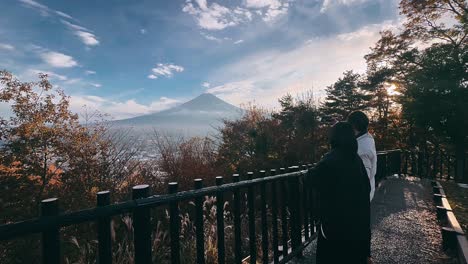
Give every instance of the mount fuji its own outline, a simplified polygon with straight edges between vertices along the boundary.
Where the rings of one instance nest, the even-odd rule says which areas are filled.
[[[193,99],[182,104],[166,110],[154,113],[121,120],[112,121],[113,128],[131,128],[138,131],[141,130],[152,129],[160,131],[182,133],[193,136],[196,135],[205,135],[211,132],[215,132],[216,128],[222,125],[222,121],[227,119],[232,120],[241,117],[243,110],[224,101],[212,94],[204,93]]]

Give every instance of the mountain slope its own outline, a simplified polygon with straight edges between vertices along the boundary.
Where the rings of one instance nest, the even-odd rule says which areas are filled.
[[[240,117],[242,113],[242,109],[228,103],[209,93],[205,93],[187,102],[175,107],[159,112],[151,114],[139,116],[132,118],[114,121],[112,122],[115,127],[131,127],[136,129],[143,128],[154,128],[160,130],[194,132],[193,134],[202,134],[208,132],[213,131],[213,127],[218,127],[223,119],[234,119]]]

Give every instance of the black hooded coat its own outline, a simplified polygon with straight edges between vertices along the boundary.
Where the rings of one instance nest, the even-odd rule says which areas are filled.
[[[332,149],[316,166],[313,173],[313,185],[317,192],[318,214],[321,225],[319,229],[319,238],[317,252],[317,263],[365,263],[370,255],[370,202],[369,197],[370,185],[366,170],[357,152],[357,142],[343,135],[338,131],[334,136],[332,131],[331,141]]]

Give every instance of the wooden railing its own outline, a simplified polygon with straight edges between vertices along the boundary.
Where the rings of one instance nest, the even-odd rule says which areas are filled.
[[[402,166],[401,165],[402,173],[417,176],[423,178],[434,179],[453,180],[460,181],[463,179],[463,175],[457,175],[456,164],[456,158],[454,154],[442,148],[434,148],[423,151],[424,150],[405,150],[401,152]],[[466,160],[462,160],[463,164],[466,164]],[[468,156],[468,154],[464,156]]]
[[[53,264],[60,263],[63,256],[60,247],[60,228],[90,222],[96,223],[98,243],[97,264],[112,263],[111,217],[128,213],[132,214],[134,238],[134,260],[136,264],[152,262],[152,238],[151,209],[167,205],[169,209],[169,218],[171,262],[177,264],[181,262],[180,247],[180,214],[179,202],[193,201],[195,206],[194,215],[196,242],[196,263],[205,263],[205,243],[203,206],[204,196],[216,196],[217,252],[217,263],[224,264],[226,260],[224,202],[227,198],[232,199],[232,207],[234,235],[234,263],[239,264],[244,262],[255,263],[285,263],[294,257],[301,256],[304,248],[316,237],[317,219],[314,213],[315,196],[310,181],[313,176],[313,164],[299,166],[247,173],[244,177],[234,174],[230,183],[224,182],[224,177],[216,177],[216,186],[203,187],[202,179],[194,179],[194,190],[177,192],[177,182],[169,183],[167,195],[151,195],[149,185],[139,185],[132,188],[132,200],[111,204],[109,191],[105,191],[97,193],[97,207],[64,214],[59,212],[59,200],[55,198],[43,200],[41,204],[41,217],[20,222],[0,226],[0,240],[10,240],[30,234],[42,233],[42,263]],[[377,181],[388,175],[401,172],[402,159],[401,150],[378,152],[378,162]],[[247,215],[249,238],[249,253],[243,254],[241,231],[241,201],[245,192],[247,197]],[[261,232],[261,259],[257,259],[257,232]],[[260,230],[256,230],[257,213],[260,214]]]

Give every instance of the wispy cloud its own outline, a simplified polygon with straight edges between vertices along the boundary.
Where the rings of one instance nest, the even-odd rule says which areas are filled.
[[[280,1],[276,0],[245,0],[245,6],[251,8],[262,8],[267,7],[280,5]]]
[[[182,11],[193,16],[201,28],[207,30],[222,30],[226,28],[231,27],[252,21],[254,17],[258,17],[266,22],[270,22],[283,15],[287,14],[291,0],[247,0],[243,1],[243,5],[233,7],[229,7],[216,3],[208,4],[206,0],[187,0],[182,9]]]
[[[205,39],[217,42],[219,43],[222,42],[222,39],[206,33],[204,32],[200,32],[200,33]]]
[[[33,0],[17,0],[25,6],[33,9],[38,11],[42,16],[58,17],[63,24],[69,29],[87,46],[94,46],[99,44],[99,41],[96,35],[90,30],[84,27],[68,21],[64,20],[65,19],[79,22],[68,14],[61,11],[52,9],[45,5],[39,3]]]
[[[94,46],[99,44],[99,42],[94,34],[88,32],[80,31],[75,32],[75,33],[81,40],[85,45],[90,46]]]
[[[210,83],[208,82],[203,82],[202,85],[203,87],[208,88],[210,87]]]
[[[183,7],[182,11],[191,15],[195,18],[199,26],[204,29],[209,30],[221,30],[233,26],[237,25],[245,21],[249,21],[252,19],[252,15],[250,11],[246,9],[238,7],[231,9],[225,6],[215,3],[208,4],[206,0],[188,0]]]
[[[199,33],[206,39],[218,43],[228,43],[239,44],[243,42],[245,40],[238,40],[233,42],[233,39],[229,37],[217,37],[211,34],[206,33],[202,31],[202,32]]]
[[[48,64],[53,67],[62,68],[68,68],[73,67],[78,65],[78,64],[74,59],[74,58],[68,55],[62,53],[51,51],[48,51],[41,53],[40,56],[44,62]]]
[[[74,19],[73,17],[61,11],[55,10],[50,8],[45,5],[44,5],[32,0],[19,0],[24,6],[37,10],[41,15],[45,16],[58,15],[58,16],[72,20]]]
[[[76,24],[69,22],[65,20],[61,20],[62,23],[66,26],[73,30],[80,31],[91,31],[86,28],[82,26],[80,26]]]
[[[66,85],[70,85],[83,84],[83,80],[80,78],[72,78],[67,80],[63,83]]]
[[[54,72],[35,69],[28,69],[25,74],[29,77],[35,79],[37,78],[38,74],[42,73],[43,74],[47,74],[48,78],[52,80],[57,80],[64,81],[68,80],[68,77],[64,75],[58,74]]]
[[[148,75],[149,80],[150,79],[156,79],[161,76],[167,77],[171,77],[173,76],[175,72],[182,72],[184,71],[184,67],[170,63],[158,63],[156,67],[151,69],[152,73],[153,74]]]
[[[256,9],[256,14],[260,15],[263,20],[269,22],[267,21],[272,21],[281,16],[286,14],[288,12],[290,1],[278,0],[245,0],[245,6],[248,8]]]
[[[73,32],[85,45],[90,46],[94,46],[99,44],[99,41],[97,37],[92,32],[92,31],[86,28],[64,20],[60,21],[65,25],[71,30],[73,31]]]
[[[15,47],[9,44],[4,43],[0,43],[0,50],[4,49],[3,50],[11,51],[15,50]]]
[[[69,20],[74,20],[74,18],[67,14],[63,12],[59,11],[56,10],[55,13],[60,16],[64,18],[71,19]]]
[[[44,65],[40,68],[30,68],[26,70],[22,71],[18,71],[18,76],[21,80],[26,81],[38,81],[38,74],[47,74],[48,78],[55,87],[59,87],[67,91],[67,93],[81,91],[86,91],[90,88],[99,88],[103,85],[95,81],[86,80],[82,78],[67,74],[63,74],[62,72],[67,72],[67,69],[62,69],[55,71],[55,70],[48,69],[52,67]]]
[[[96,72],[91,70],[86,70],[85,73],[87,75],[92,75],[96,74]]]
[[[331,8],[335,6],[343,5],[350,6],[350,5],[363,3],[370,0],[323,0],[323,2],[320,11],[322,13],[324,13]]]

